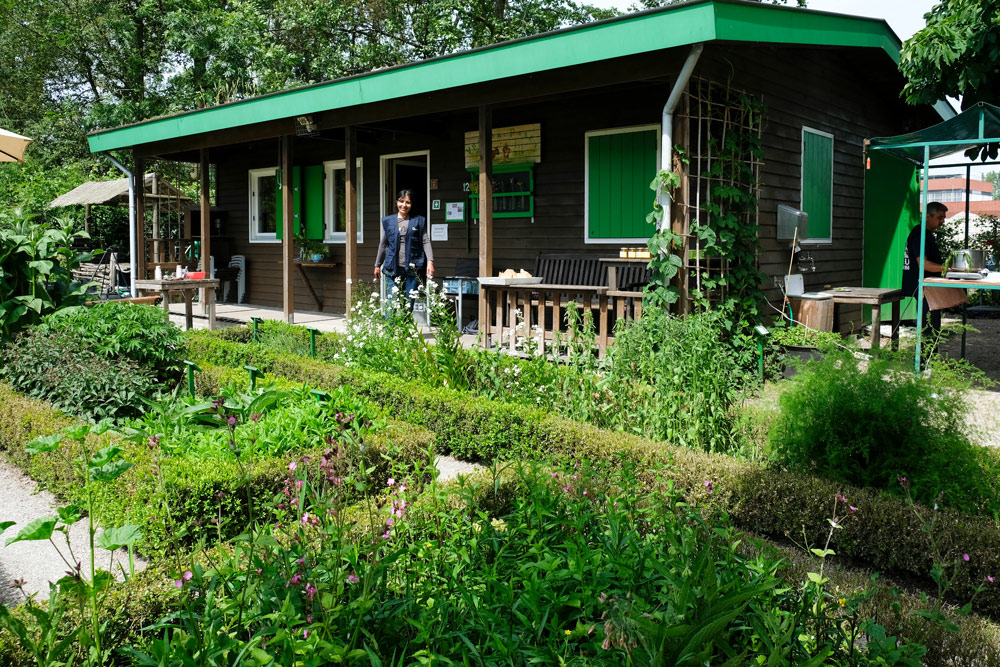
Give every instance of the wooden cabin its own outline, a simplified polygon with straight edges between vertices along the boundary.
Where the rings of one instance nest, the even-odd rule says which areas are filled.
[[[508,268],[533,270],[540,252],[615,258],[623,247],[643,247],[654,229],[645,219],[653,204],[649,184],[659,168],[677,167],[685,184],[669,208],[672,225],[683,233],[703,214],[708,172],[729,123],[744,124],[742,131],[758,133],[762,154],[749,158],[758,186],[758,258],[770,302],[781,302],[777,282],[789,269],[790,242],[777,239],[776,212],[780,204],[809,212],[805,289],[863,284],[865,139],[925,127],[953,114],[947,105],[910,107],[900,99],[899,40],[884,21],[738,0],[692,1],[415,63],[93,133],[89,138],[91,151],[131,150],[137,174],[153,158],[203,164],[203,235],[217,267],[226,266],[230,255],[245,255],[247,303],[283,307],[290,320],[295,309],[344,312],[354,284],[372,277],[381,217],[395,211],[393,193],[405,185],[418,193],[414,211],[430,221],[438,277],[453,274],[460,259],[475,258],[482,276]],[[302,229],[329,245],[328,266],[304,269],[313,291],[297,276],[289,230]],[[746,122],[735,119],[751,99],[764,111]],[[841,329],[860,319],[860,309],[838,314]],[[208,196],[208,166],[214,167],[215,192]],[[665,106],[674,92],[676,107],[665,116]],[[153,271],[140,255],[138,272]]]

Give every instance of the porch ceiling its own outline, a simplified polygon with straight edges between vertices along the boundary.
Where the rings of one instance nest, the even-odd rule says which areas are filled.
[[[92,152],[124,148],[265,124],[279,124],[288,133],[288,121],[296,116],[347,109],[425,94],[455,89],[654,52],[701,42],[720,41],[870,48],[881,50],[895,63],[899,60],[900,42],[884,20],[814,11],[738,0],[693,0],[683,3],[423,61],[121,127],[92,133],[88,138]],[[476,104],[470,99],[465,106]]]

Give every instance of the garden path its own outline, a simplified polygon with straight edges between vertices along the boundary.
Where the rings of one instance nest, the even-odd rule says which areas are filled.
[[[38,593],[38,599],[47,599],[49,592],[48,582],[57,580],[64,576],[69,567],[60,556],[51,542],[21,542],[0,548],[0,601],[9,604],[22,601],[21,593],[10,587],[15,579],[25,579],[24,589],[27,594]],[[37,483],[11,464],[0,460],[0,521],[16,521],[16,525],[3,532],[3,540],[14,537],[21,528],[37,518],[54,515],[58,503],[51,493],[38,489]],[[89,568],[89,543],[87,521],[81,519],[69,531],[70,543],[77,560],[82,561],[85,573]],[[128,568],[128,554],[123,550],[112,553],[102,549],[96,549],[96,567],[116,571],[120,580],[119,563]],[[66,554],[65,540],[61,534],[54,534],[53,539]],[[137,571],[146,568],[146,563],[136,557],[135,566]]]
[[[25,579],[24,591],[29,594],[36,593],[39,600],[47,599],[49,591],[48,582],[60,579],[69,567],[50,542],[20,542],[6,547],[0,547],[0,604],[16,604],[23,600],[21,593],[11,586],[15,579]],[[3,540],[12,537],[24,526],[36,518],[55,515],[56,499],[47,491],[38,490],[36,482],[14,466],[0,459],[0,521],[12,520],[18,523],[4,531]],[[479,466],[448,456],[440,456],[434,461],[440,472],[439,480],[444,481],[475,471]],[[69,530],[72,549],[78,559],[84,561],[84,568],[88,567],[89,544],[86,521],[80,521]],[[97,549],[97,567],[111,570],[112,554],[106,550]],[[119,563],[127,568],[127,551],[116,551],[113,555],[114,570],[118,570]],[[54,539],[65,553],[63,537],[57,534]],[[136,570],[143,570],[146,563],[136,557]]]

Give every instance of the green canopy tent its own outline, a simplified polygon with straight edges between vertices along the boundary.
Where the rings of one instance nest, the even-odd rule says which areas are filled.
[[[922,230],[926,230],[926,211],[930,161],[974,149],[990,158],[980,164],[999,164],[996,149],[985,149],[987,144],[1000,144],[1000,108],[980,102],[952,118],[922,130],[898,136],[874,138],[866,141],[870,175],[866,179],[865,221],[866,276],[871,258],[877,279],[887,280],[887,269],[898,265],[897,275],[901,273],[902,246],[912,224],[906,224],[918,219]],[[869,256],[869,239],[876,237],[868,231],[877,228],[878,201],[896,203],[897,223],[896,234],[880,236],[892,240],[879,244],[889,253],[882,257],[881,267],[874,264],[879,260]],[[921,272],[915,304],[917,323],[922,321],[924,281]],[[922,327],[917,324],[915,370],[919,372]],[[926,248],[922,233],[919,266],[922,266]],[[937,165],[937,167],[970,166],[967,162]],[[918,206],[914,192],[920,192],[920,201]],[[983,287],[996,289],[1000,287],[985,285]],[[918,181],[917,168],[921,173]]]

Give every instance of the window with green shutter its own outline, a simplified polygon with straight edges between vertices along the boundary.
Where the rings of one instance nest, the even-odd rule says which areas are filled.
[[[592,243],[646,242],[654,229],[645,219],[653,208],[654,194],[649,186],[658,170],[660,129],[659,124],[586,132],[585,140],[585,242]]]
[[[808,214],[808,233],[807,242],[828,243],[832,241],[833,157],[834,135],[806,127],[802,127],[801,183],[801,201],[800,208]]]

